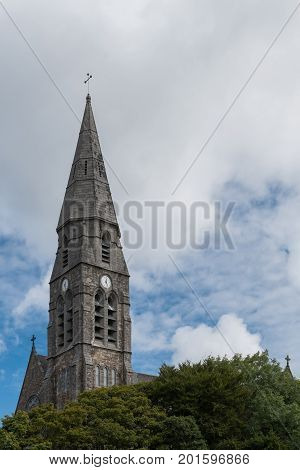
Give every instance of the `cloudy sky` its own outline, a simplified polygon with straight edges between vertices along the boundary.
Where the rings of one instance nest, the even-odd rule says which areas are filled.
[[[92,101],[112,191],[118,210],[122,233],[135,236],[124,215],[126,203],[138,202],[142,208],[142,241],[136,249],[123,242],[131,276],[134,364],[136,370],[155,373],[163,361],[174,364],[186,360],[197,361],[208,355],[230,355],[234,352],[245,354],[266,349],[283,364],[285,355],[290,354],[294,373],[300,375],[299,318],[300,296],[300,8],[281,31],[297,4],[297,0],[127,0],[69,0],[53,2],[1,0],[0,5],[0,90],[0,134],[1,138],[0,213],[0,416],[14,410],[30,351],[30,335],[36,333],[39,353],[46,353],[46,336],[49,276],[56,249],[56,224],[73,157],[86,95],[83,81],[87,72],[94,74],[91,86]],[[186,225],[178,213],[168,222],[166,208],[173,202],[182,202],[188,215],[194,201],[205,201],[209,208],[209,220],[197,217],[196,238],[202,239],[204,230],[210,229],[210,242],[206,249],[194,249],[190,243],[191,226],[189,217]],[[236,203],[227,226],[235,249],[222,242],[219,248],[214,245],[214,209],[216,200],[224,207],[232,201]],[[159,215],[157,248],[153,248],[153,220],[146,206],[151,200],[163,203]],[[171,227],[174,238],[188,234],[186,243],[179,249],[172,249],[166,240]],[[216,132],[178,188],[182,177],[216,127]]]

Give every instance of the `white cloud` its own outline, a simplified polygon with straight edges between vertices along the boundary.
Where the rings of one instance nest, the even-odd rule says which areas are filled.
[[[177,316],[172,317],[168,315],[159,312],[153,313],[148,311],[134,316],[133,322],[133,341],[135,350],[141,352],[149,352],[153,351],[157,352],[162,351],[167,351],[170,349],[168,340],[170,332],[170,328],[174,329],[174,325],[178,324],[179,320]],[[155,306],[152,304],[153,310],[155,310]]]
[[[172,362],[175,364],[188,360],[192,362],[197,362],[209,356],[225,356],[232,357],[233,353],[239,353],[243,355],[253,354],[262,349],[260,342],[260,336],[257,334],[253,334],[248,330],[246,325],[243,320],[234,314],[225,314],[220,317],[215,327],[211,327],[204,324],[200,324],[194,327],[188,326],[181,327],[177,329],[171,341],[171,346],[173,350]]]
[[[216,4],[208,0],[181,1],[177,0],[136,0],[93,3],[93,9],[83,0],[77,2],[53,0],[50,7],[30,0],[25,4],[12,0],[9,7],[11,13],[80,117],[83,111],[85,91],[78,92],[78,76],[93,64],[92,100],[104,154],[134,199],[140,200],[167,199],[176,184],[294,7],[294,0],[243,0],[225,0]],[[280,201],[279,207],[263,211],[250,208],[251,216],[235,222],[234,231],[237,250],[231,253],[180,252],[179,266],[218,319],[225,312],[234,312],[256,331],[262,332],[264,345],[280,356],[290,352],[300,368],[300,352],[298,343],[300,292],[299,198],[300,150],[299,118],[300,114],[300,61],[295,61],[300,35],[298,14],[290,23],[174,197],[188,204],[200,199],[212,202],[216,197],[222,199],[226,182],[235,180],[246,190],[234,193],[238,207],[254,198],[266,195],[269,183],[275,180],[295,190],[296,197]],[[78,134],[79,124],[7,18],[3,13],[1,20],[1,33],[7,45],[1,56],[2,69],[7,72],[0,75],[0,87],[4,90],[0,125],[2,140],[0,183],[0,234],[22,236],[28,248],[42,266],[48,265],[57,243],[55,229]],[[203,320],[191,293],[164,252],[165,245],[155,252],[144,248],[130,262],[131,286],[152,298],[140,319],[135,314],[134,343],[139,350],[151,351],[170,347],[170,339],[178,326],[191,325],[192,333]],[[28,291],[12,313],[19,324],[27,319],[34,309],[48,309],[48,285],[45,279]],[[126,199],[123,189],[108,169],[113,197],[120,202]],[[14,284],[4,271],[1,294],[15,296]],[[14,263],[18,272],[23,271],[29,257],[19,256]],[[172,289],[181,294],[176,305],[166,294]],[[161,321],[161,311],[169,319],[176,319],[176,326]],[[287,246],[289,255],[282,250],[281,246]],[[170,305],[161,306],[162,298]]]
[[[30,288],[25,295],[23,299],[14,309],[12,313],[14,318],[17,323],[23,324],[29,314],[32,315],[32,313],[38,310],[45,310],[45,315],[48,310],[49,296],[49,282],[51,274],[52,268],[51,266],[48,271],[41,281],[35,285]]]

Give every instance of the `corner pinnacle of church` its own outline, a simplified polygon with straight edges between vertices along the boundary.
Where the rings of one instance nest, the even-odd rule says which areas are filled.
[[[291,359],[290,358],[288,354],[285,359],[286,361],[286,366],[284,370],[284,372],[291,376],[293,379],[293,375],[291,371],[289,363]]]
[[[36,354],[36,352],[35,343],[36,337],[33,333],[31,340],[30,340],[32,343],[32,348],[31,352],[32,354]]]

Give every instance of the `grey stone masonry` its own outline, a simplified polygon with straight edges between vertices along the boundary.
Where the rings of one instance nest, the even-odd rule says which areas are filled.
[[[88,95],[77,145],[57,228],[58,246],[50,284],[49,322],[48,327],[48,357],[39,356],[33,351],[31,355],[17,409],[28,409],[37,404],[51,402],[60,408],[68,401],[75,400],[80,392],[100,386],[108,386],[116,384],[128,384],[151,380],[153,376],[133,372],[131,364],[131,329],[129,283],[129,275],[120,240],[121,235],[112,199],[92,109],[90,95]]]

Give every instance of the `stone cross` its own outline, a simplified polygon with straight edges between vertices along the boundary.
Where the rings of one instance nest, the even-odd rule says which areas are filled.
[[[35,346],[36,335],[35,337],[34,333],[31,339],[32,344],[32,348],[36,347]]]
[[[289,363],[291,359],[290,358],[288,354],[285,359],[287,362],[287,367],[289,367]]]

